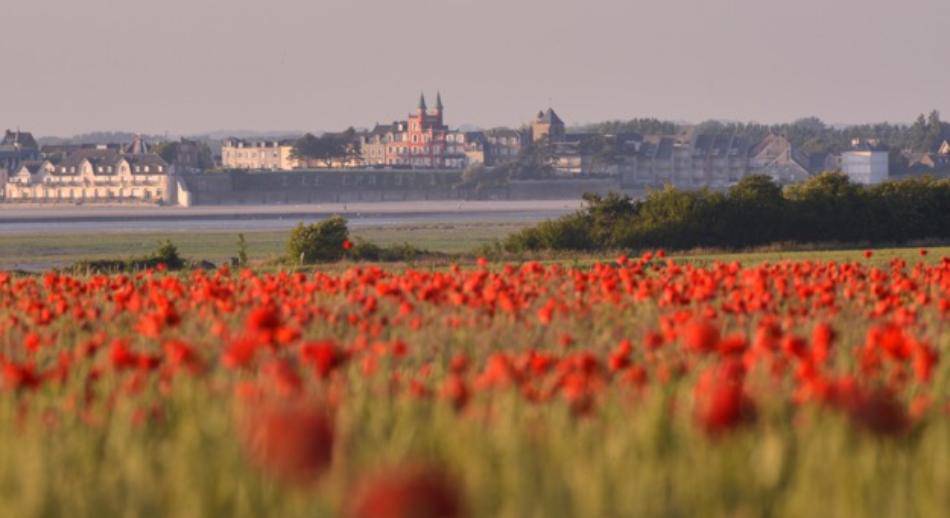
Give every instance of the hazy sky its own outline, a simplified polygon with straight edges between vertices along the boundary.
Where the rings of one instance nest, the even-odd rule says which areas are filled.
[[[0,8],[0,127],[23,127],[43,136],[102,130],[189,133],[223,129],[310,130],[363,126],[404,117],[415,105],[421,88],[430,96],[442,89],[448,124],[519,125],[550,102],[568,123],[647,116],[694,121],[712,118],[776,123],[814,114],[830,122],[909,121],[922,111],[938,108],[950,118],[950,0],[189,0],[5,0]]]

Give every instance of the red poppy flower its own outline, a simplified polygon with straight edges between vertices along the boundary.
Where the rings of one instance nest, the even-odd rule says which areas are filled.
[[[294,406],[283,406],[270,404],[249,413],[245,418],[243,429],[244,446],[251,461],[263,470],[281,480],[293,483],[306,483],[314,480],[328,468],[331,462],[334,440],[333,426],[326,414],[315,408],[300,405]]]
[[[451,518],[464,516],[461,496],[456,486],[442,470],[426,466],[409,466],[391,470],[369,479],[363,483],[352,501],[353,505],[347,514],[353,518]]]

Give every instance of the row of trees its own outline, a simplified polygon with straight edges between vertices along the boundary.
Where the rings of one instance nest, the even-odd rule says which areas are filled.
[[[581,132],[590,133],[613,134],[629,133],[650,134],[674,134],[683,129],[683,125],[672,121],[664,121],[654,118],[638,118],[625,121],[615,120],[602,122],[591,124],[577,128]]]
[[[318,137],[309,132],[295,141],[292,152],[293,158],[319,160],[328,163],[337,162],[344,163],[352,159],[358,158],[360,154],[360,148],[355,129],[351,127],[340,133],[326,133]]]
[[[950,180],[925,177],[890,182],[868,187],[857,185],[840,173],[825,173],[801,183],[781,188],[768,177],[756,175],[745,178],[727,192],[681,190],[671,187],[649,193],[642,201],[616,194],[604,196],[585,194],[586,207],[576,213],[532,227],[508,237],[501,245],[509,252],[537,250],[585,250],[713,247],[736,249],[782,242],[813,243],[903,243],[913,240],[950,238]]]
[[[155,151],[162,159],[171,164],[177,162],[181,151],[182,143],[177,141],[171,141],[167,142],[162,142],[156,145]],[[204,170],[211,169],[215,166],[212,151],[206,143],[202,142],[198,144],[198,150],[197,165],[199,169]]]
[[[853,139],[877,139],[893,149],[920,152],[933,151],[943,139],[950,138],[950,124],[941,121],[939,112],[935,110],[926,115],[921,113],[912,125],[884,123],[853,125],[843,127],[831,126],[814,117],[804,118],[791,123],[769,125],[754,123],[726,123],[718,121],[707,121],[697,125],[696,132],[712,134],[736,134],[754,142],[760,140],[770,133],[785,135],[797,147],[808,154],[840,152],[848,148]],[[629,132],[645,134],[674,134],[685,129],[687,125],[653,119],[635,119],[628,121],[611,121],[584,126],[576,129],[586,132],[615,134]]]

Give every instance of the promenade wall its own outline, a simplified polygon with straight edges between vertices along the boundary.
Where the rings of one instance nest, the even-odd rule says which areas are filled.
[[[476,189],[459,188],[460,172],[456,170],[409,171],[395,170],[378,171],[330,170],[284,172],[248,172],[240,171],[209,173],[178,177],[178,202],[185,206],[214,205],[257,205],[393,201],[485,199],[524,200],[577,199],[586,192],[604,193],[621,190],[619,182],[614,179],[588,178],[514,181],[503,187]]]

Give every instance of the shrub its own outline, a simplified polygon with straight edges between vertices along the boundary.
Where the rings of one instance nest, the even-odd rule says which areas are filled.
[[[614,193],[607,196],[585,195],[586,207],[576,213],[523,230],[506,238],[500,246],[508,252],[544,250],[645,249],[649,248],[690,249],[698,247],[739,248],[765,245],[778,242],[801,243],[902,243],[911,240],[950,238],[950,180],[924,177],[890,182],[868,187],[854,184],[841,173],[825,173],[783,190],[766,176],[749,176],[724,193],[707,190],[689,191],[669,187],[648,193],[644,199],[638,201]]]
[[[177,247],[169,240],[159,243],[159,246],[151,256],[144,258],[143,263],[147,263],[148,266],[155,266],[162,264],[171,270],[176,270],[181,269],[184,265],[184,261],[180,256]]]
[[[385,262],[410,261],[418,259],[422,257],[435,255],[433,253],[413,246],[406,243],[385,247],[369,242],[361,240],[357,240],[353,247],[347,254],[351,259],[359,261],[380,261]]]
[[[243,267],[248,265],[249,260],[248,255],[248,250],[247,245],[244,234],[240,233],[238,236],[238,244],[237,261],[238,265]]]
[[[157,267],[162,264],[169,270],[179,270],[185,267],[186,263],[175,246],[169,239],[159,243],[155,251],[148,255],[140,257],[134,257],[126,259],[109,259],[82,261],[75,263],[70,269],[74,271],[107,272],[116,272],[133,271]]]
[[[348,239],[349,234],[346,220],[339,216],[334,216],[326,220],[309,225],[299,224],[293,229],[287,245],[287,254],[290,261],[297,264],[307,264],[319,262],[331,262],[341,260],[345,254],[344,244]]]

